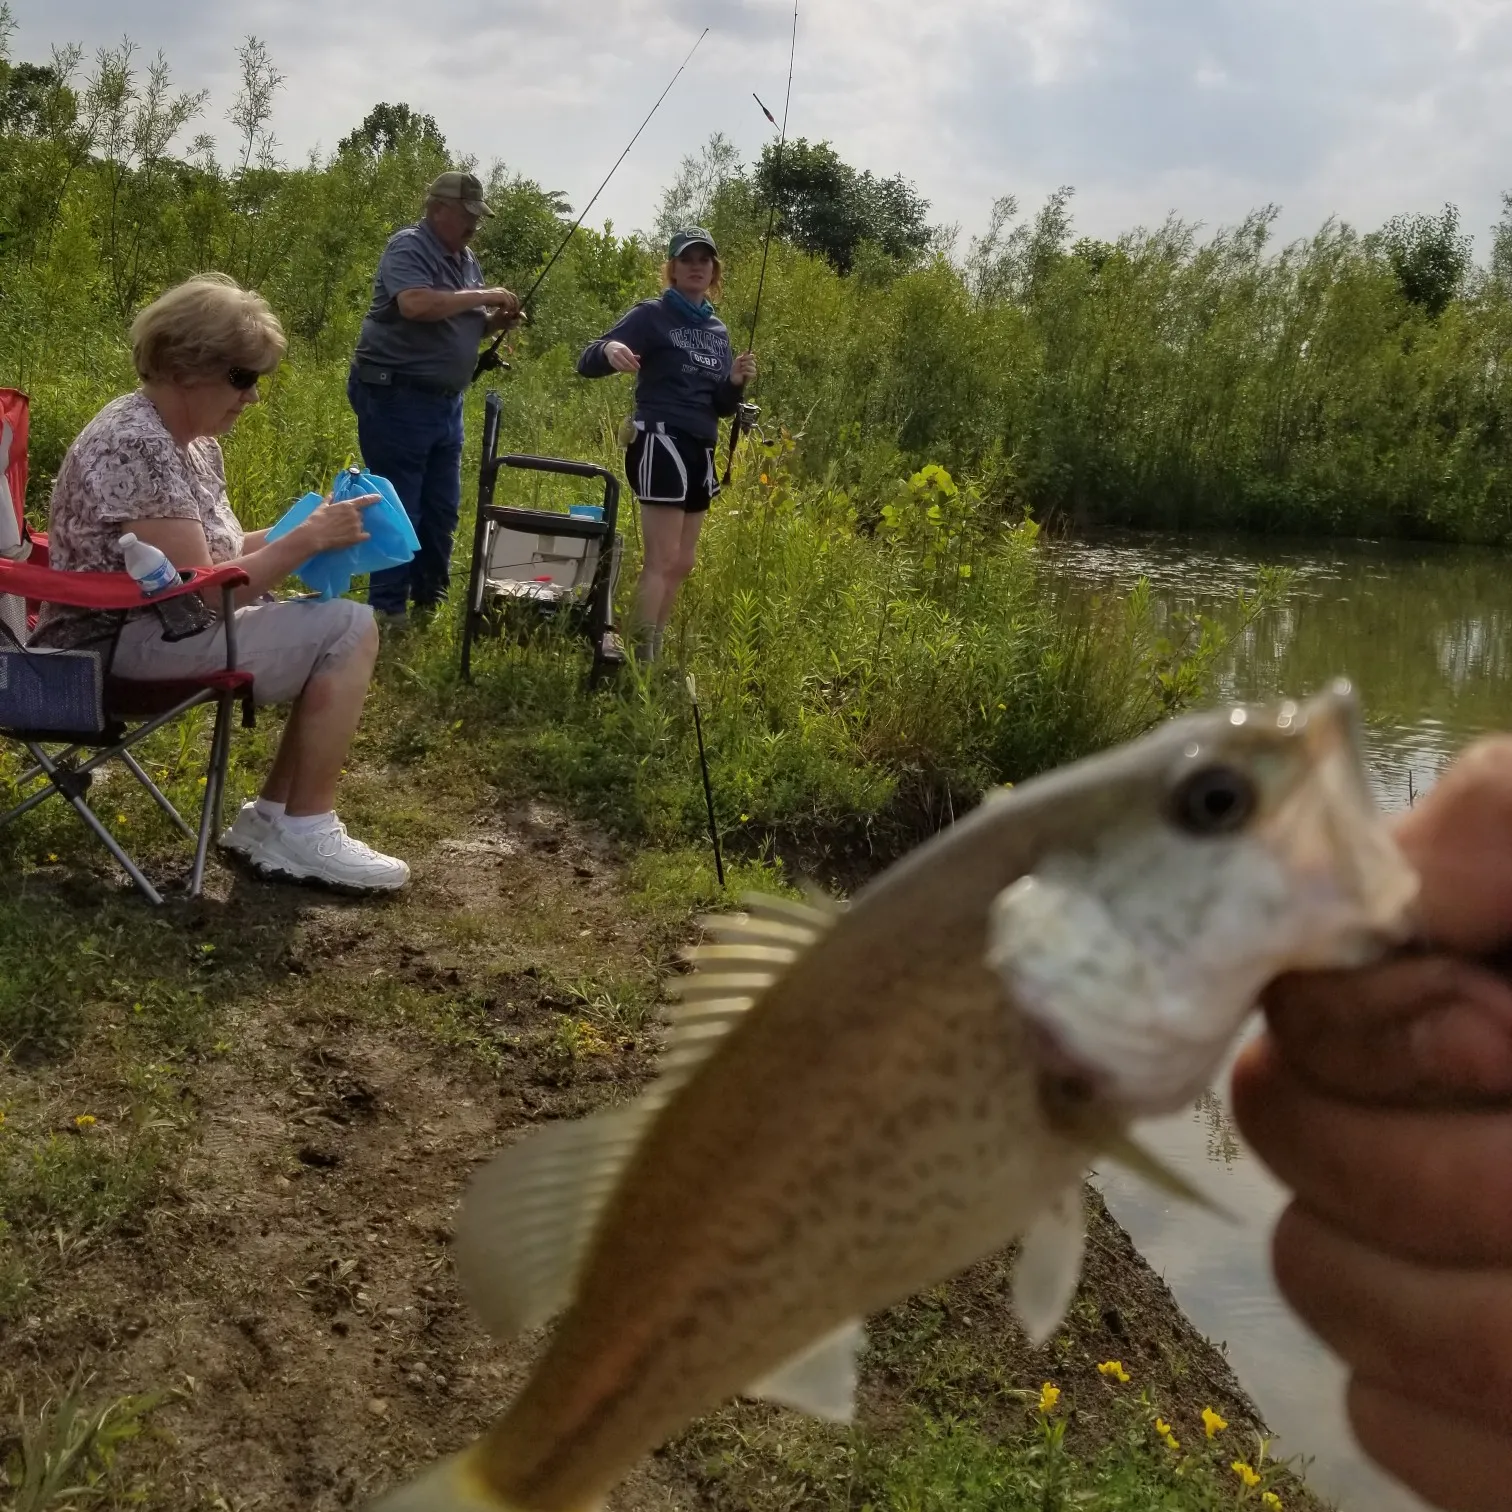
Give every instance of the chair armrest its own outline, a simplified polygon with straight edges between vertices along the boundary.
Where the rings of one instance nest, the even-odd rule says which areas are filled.
[[[203,593],[218,589],[228,592],[249,582],[242,568],[228,565],[213,569],[190,569],[185,582],[150,599],[143,596],[135,581],[125,571],[108,573],[64,571],[0,559],[0,592],[36,601],[102,611],[130,611],[190,593]]]

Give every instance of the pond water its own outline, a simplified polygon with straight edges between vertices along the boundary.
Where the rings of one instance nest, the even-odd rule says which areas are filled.
[[[1053,547],[1075,593],[1123,592],[1142,574],[1162,604],[1223,614],[1240,588],[1252,587],[1262,564],[1291,568],[1292,586],[1284,608],[1260,620],[1231,645],[1219,679],[1222,696],[1249,699],[1310,693],[1340,674],[1352,679],[1364,700],[1372,784],[1383,806],[1396,811],[1427,789],[1468,738],[1512,723],[1512,555],[1486,550],[1379,543],[1290,543],[1138,536]],[[1352,1443],[1342,1406],[1343,1373],[1323,1348],[1294,1320],[1275,1290],[1268,1270],[1268,1234],[1285,1198],[1245,1146],[1227,1117],[1220,1090],[1189,1113],[1146,1126],[1143,1137],[1171,1163],[1245,1221],[1238,1229],[1176,1203],[1114,1168],[1098,1178],[1112,1211],[1169,1286],[1196,1327],[1227,1350],[1228,1358],[1280,1439],[1278,1453],[1310,1458],[1309,1484],[1350,1512],[1410,1512],[1424,1504],[1371,1468]]]

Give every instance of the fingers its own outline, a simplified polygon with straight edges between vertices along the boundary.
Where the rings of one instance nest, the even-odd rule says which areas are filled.
[[[1427,1267],[1368,1248],[1296,1204],[1285,1213],[1277,1229],[1273,1247],[1276,1276],[1282,1292],[1305,1322],[1362,1378],[1380,1387],[1405,1392],[1497,1431],[1512,1429],[1512,1274],[1500,1271],[1467,1271]]]
[[[1497,1265],[1512,1255],[1512,1114],[1450,1110],[1430,1112],[1352,1105],[1323,1094],[1297,1074],[1268,1036],[1248,1047],[1236,1065],[1232,1080],[1233,1109],[1240,1127],[1264,1161],[1307,1207],[1362,1242],[1377,1244],[1395,1254],[1450,1265]]]
[[[1504,977],[1451,956],[1406,957],[1361,971],[1299,975],[1278,981],[1266,994],[1266,1010],[1280,1052],[1298,1074],[1318,1087],[1352,1100],[1430,1106],[1458,1105],[1512,1098],[1512,987]]]
[[[1348,1401],[1350,1420],[1360,1444],[1371,1457],[1433,1505],[1451,1512],[1505,1512],[1512,1483],[1512,1440],[1456,1414],[1423,1405],[1415,1395],[1357,1380],[1351,1383]]]

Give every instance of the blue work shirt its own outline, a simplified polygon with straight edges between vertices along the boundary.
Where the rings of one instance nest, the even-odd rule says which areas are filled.
[[[461,392],[470,384],[489,312],[481,306],[437,321],[409,320],[401,315],[397,295],[409,289],[434,289],[449,292],[485,287],[480,265],[470,249],[451,253],[426,221],[396,231],[388,241],[375,274],[372,305],[363,322],[355,354],[356,362],[393,370]]]

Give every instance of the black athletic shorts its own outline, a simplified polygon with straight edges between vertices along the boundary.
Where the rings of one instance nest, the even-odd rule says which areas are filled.
[[[642,504],[680,508],[689,513],[706,512],[720,490],[715,461],[715,443],[661,425],[646,423],[626,452],[626,475],[633,493]]]

